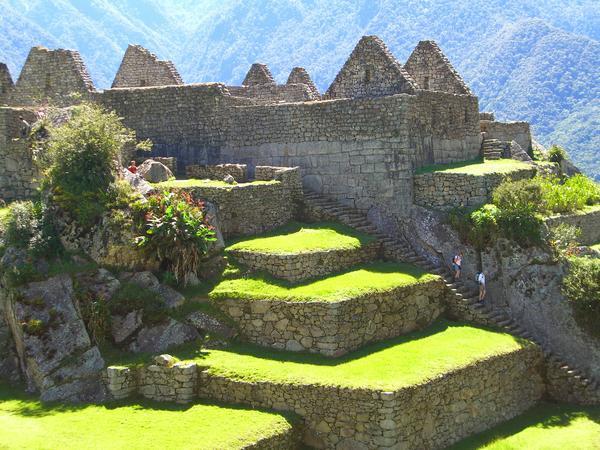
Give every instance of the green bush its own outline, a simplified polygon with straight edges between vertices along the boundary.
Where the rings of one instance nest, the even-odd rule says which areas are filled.
[[[109,310],[112,315],[124,315],[133,311],[139,310],[143,310],[143,319],[145,323],[157,323],[163,320],[167,317],[167,309],[165,304],[157,293],[133,283],[123,283],[109,303]]]
[[[135,144],[135,133],[122,125],[121,120],[114,112],[106,112],[100,106],[85,103],[73,108],[71,119],[61,126],[49,128],[47,167],[43,168],[46,176],[44,185],[50,189],[54,201],[71,214],[84,227],[93,225],[116,196],[114,184],[117,176],[123,150]],[[148,149],[148,142],[137,145]]]
[[[515,181],[507,180],[502,183],[494,190],[492,198],[492,203],[502,210],[511,209],[521,211],[538,211],[539,204],[542,197],[543,190],[541,177],[534,177],[536,178],[519,180]]]
[[[513,208],[501,210],[498,219],[499,228],[504,237],[512,240],[525,247],[537,244],[542,241],[542,237],[541,233],[543,221],[539,215],[529,209],[520,209]]]
[[[469,236],[470,236],[470,241],[476,248],[481,249],[494,240],[498,233],[498,222],[500,214],[500,210],[495,205],[487,204],[472,212],[470,216],[470,220],[472,225]]]
[[[563,293],[571,304],[577,321],[586,330],[597,337],[600,337],[600,294],[600,259],[596,259],[583,257],[574,257],[569,259],[569,268],[568,273],[563,280]]]
[[[567,158],[567,155],[565,150],[561,147],[557,145],[552,145],[548,151],[547,153],[547,157],[549,161],[561,164],[560,163]]]
[[[573,255],[579,243],[579,238],[581,234],[581,229],[572,225],[564,223],[560,223],[560,224],[549,230],[548,242],[553,249],[556,255],[559,256],[563,255],[568,256]]]
[[[144,203],[138,202],[135,207],[137,214],[138,228],[142,234],[135,239],[138,246],[160,261],[163,269],[172,272],[178,282],[185,282],[185,274],[190,273],[197,273],[201,263],[202,259],[209,249],[210,243],[216,240],[214,231],[206,221],[203,203],[195,200],[183,190],[176,192],[166,192],[148,197],[148,201]]]

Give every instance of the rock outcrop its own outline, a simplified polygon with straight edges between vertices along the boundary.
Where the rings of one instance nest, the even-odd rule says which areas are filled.
[[[151,183],[156,183],[166,181],[173,178],[173,174],[169,168],[163,164],[152,159],[148,159],[141,164],[138,168],[138,174],[147,181]]]

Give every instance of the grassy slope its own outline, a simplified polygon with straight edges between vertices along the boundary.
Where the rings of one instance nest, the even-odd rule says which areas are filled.
[[[9,212],[9,208],[8,206],[6,207],[1,207],[0,210],[0,220],[4,219],[8,214]]]
[[[221,280],[209,294],[210,299],[234,298],[262,300],[276,299],[295,301],[338,301],[357,296],[369,291],[387,291],[401,286],[432,281],[438,277],[427,273],[416,267],[408,264],[377,262],[358,267],[342,273],[317,280],[295,285],[275,279],[263,274],[250,275],[242,278]]]
[[[265,185],[279,183],[275,180],[263,181],[254,181],[247,183],[243,183],[229,184],[223,181],[208,179],[175,179],[159,183],[155,183],[154,186],[167,189],[172,188],[208,187],[228,188],[232,188],[236,186],[259,185]]]
[[[241,240],[229,246],[226,250],[242,250],[276,254],[289,254],[304,253],[321,250],[336,249],[355,249],[373,242],[374,238],[368,235],[341,224],[322,222],[324,223],[306,224],[293,222],[269,233]]]
[[[479,360],[515,351],[529,344],[510,335],[461,324],[440,321],[426,330],[367,346],[341,358],[331,359],[317,354],[291,353],[267,349],[247,344],[235,344],[223,350],[201,350],[196,346],[183,347],[169,352],[183,360],[196,360],[214,374],[227,376],[234,379],[250,381],[268,380],[282,383],[332,385],[337,386],[391,390],[420,383],[452,370],[467,366]],[[114,361],[115,364],[134,364],[140,361]]]
[[[0,383],[0,448],[5,449],[119,449],[137,449],[156,448],[159,442],[161,448],[220,449],[241,448],[260,439],[278,434],[290,428],[291,422],[283,416],[274,413],[208,404],[180,405],[146,402],[135,404],[68,406],[53,404],[43,404]]]
[[[472,450],[479,449],[502,450],[560,450],[567,449],[590,450],[600,448],[600,407],[585,407],[542,403],[523,414],[490,430],[462,441],[451,448],[453,450]]]
[[[477,176],[485,175],[493,173],[508,173],[512,171],[531,167],[530,165],[516,160],[508,159],[504,159],[489,161],[481,161],[480,159],[470,161],[447,164],[439,164],[422,167],[414,173],[420,174],[436,172],[447,173],[472,175]]]

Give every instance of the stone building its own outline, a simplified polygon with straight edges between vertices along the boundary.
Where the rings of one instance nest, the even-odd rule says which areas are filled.
[[[8,97],[14,86],[13,81],[8,68],[6,64],[0,63],[0,105],[6,104],[8,101]]]
[[[118,71],[112,84],[112,88],[138,87],[151,86],[174,85],[181,85],[183,82],[173,63],[167,60],[159,60],[157,56],[139,45],[129,45],[126,51]]]
[[[294,68],[285,84],[277,84],[267,66],[253,63],[240,87],[220,83],[183,84],[172,64],[160,60],[140,46],[129,46],[111,90],[95,91],[79,55],[74,51],[33,48],[8,101],[10,107],[35,106],[49,100],[64,104],[73,103],[71,93],[90,98],[123,117],[125,125],[135,130],[140,139],[150,139],[154,142],[153,156],[176,157],[180,174],[184,174],[188,165],[231,163],[247,164],[250,177],[256,165],[300,166],[304,187],[368,213],[372,220],[383,227],[408,214],[414,199],[413,171],[425,165],[471,160],[481,155],[483,138],[515,141],[526,151],[532,146],[529,126],[480,119],[478,101],[434,41],[420,41],[405,66],[397,60],[377,36],[365,36],[359,42],[323,96],[319,93],[307,72],[301,68]]]

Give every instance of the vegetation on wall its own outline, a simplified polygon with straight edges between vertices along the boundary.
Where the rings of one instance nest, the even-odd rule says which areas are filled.
[[[568,273],[563,280],[563,293],[572,305],[576,320],[586,330],[597,337],[600,338],[600,301],[600,259],[596,258],[582,257],[573,257],[568,259],[569,265]]]
[[[137,245],[153,257],[160,261],[163,269],[173,273],[178,282],[186,282],[186,274],[191,273],[197,274],[203,258],[207,253],[212,242],[216,241],[214,229],[208,224],[205,214],[203,202],[194,200],[189,194],[183,191],[177,191],[169,192],[165,192],[149,196],[147,201],[135,203],[137,227],[140,233],[136,240]]]

